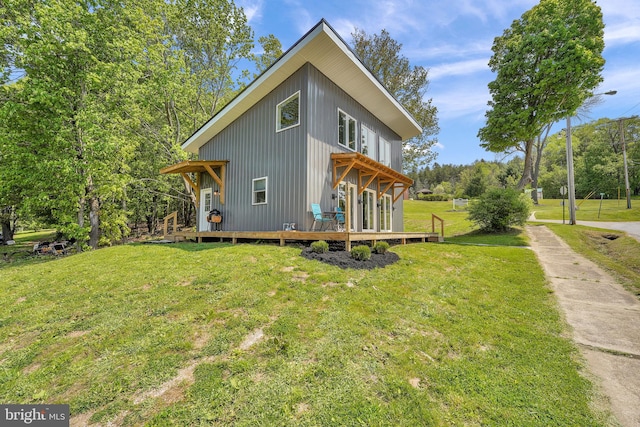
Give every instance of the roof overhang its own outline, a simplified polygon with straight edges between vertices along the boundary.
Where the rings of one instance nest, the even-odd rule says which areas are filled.
[[[184,150],[198,154],[198,149],[247,111],[305,64],[310,63],[385,124],[400,137],[403,141],[421,134],[422,128],[416,121],[363,64],[343,40],[326,21],[322,20],[245,89],[182,144]]]

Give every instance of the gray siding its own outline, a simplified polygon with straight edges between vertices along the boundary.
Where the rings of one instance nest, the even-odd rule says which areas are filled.
[[[330,156],[332,152],[350,152],[350,150],[338,144],[338,109],[342,110],[357,120],[357,137],[359,142],[361,125],[365,125],[374,132],[378,138],[381,136],[391,143],[391,167],[396,170],[401,171],[402,159],[402,143],[401,138],[325,76],[312,66],[308,65],[309,71],[308,88],[309,146],[307,162],[309,171],[307,188],[308,194],[308,203],[320,203],[323,208],[332,210],[337,204],[337,200],[331,198],[331,194],[336,192],[332,187],[332,166]],[[402,210],[402,198],[394,206],[392,231],[403,231]],[[346,178],[346,182],[357,183],[357,172],[353,171]],[[358,214],[358,228],[362,228],[361,210]],[[377,189],[377,183],[373,182],[369,188]]]
[[[358,142],[360,137],[360,126],[364,124],[378,135],[391,142],[391,167],[400,172],[402,160],[402,145],[401,138],[310,64],[306,64],[241,117],[217,135],[200,149],[200,160],[227,160],[225,205],[221,205],[215,196],[212,204],[223,212],[223,230],[254,231],[280,230],[284,222],[295,222],[300,230],[310,230],[313,220],[310,210],[311,203],[319,203],[324,210],[332,210],[337,204],[337,200],[331,197],[338,192],[332,189],[332,172],[331,153],[350,151],[338,144],[338,107],[357,120]],[[300,90],[300,126],[276,133],[276,105]],[[268,204],[252,206],[252,179],[268,177]],[[402,199],[400,199],[393,214],[393,231],[402,231]],[[211,187],[214,181],[204,174],[203,188]],[[357,172],[351,172],[346,180],[352,183],[357,183]],[[358,226],[362,226],[361,218],[357,218]]]
[[[214,206],[223,212],[223,229],[245,231],[265,231],[281,229],[284,222],[304,223],[306,214],[304,197],[306,180],[305,163],[307,145],[306,140],[306,111],[303,106],[307,104],[305,85],[306,78],[303,67],[241,117],[202,147],[199,154],[201,159],[229,161],[227,168],[225,204],[221,205],[218,199],[214,197]],[[280,132],[276,132],[276,108],[278,104],[300,90],[300,125]],[[252,205],[252,179],[268,176],[267,205]],[[206,179],[203,186],[212,186],[212,179]]]

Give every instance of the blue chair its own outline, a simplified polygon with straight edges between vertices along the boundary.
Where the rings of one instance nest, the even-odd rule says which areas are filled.
[[[341,232],[345,231],[345,217],[344,213],[341,208],[339,206],[335,208],[336,215],[335,216],[336,225],[335,226],[336,231]]]
[[[317,222],[321,223],[320,224],[320,231],[322,231],[325,223],[330,223],[334,220],[332,218],[324,215],[321,209],[319,204],[311,204],[312,212],[314,219],[312,226],[312,231],[315,231],[315,227]]]

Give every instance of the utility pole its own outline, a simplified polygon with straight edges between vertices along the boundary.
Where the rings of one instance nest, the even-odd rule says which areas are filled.
[[[626,146],[624,136],[624,128],[623,124],[624,120],[629,118],[622,118],[618,119],[619,125],[620,139],[623,152],[623,157],[625,180],[625,186],[627,205],[627,209],[631,209],[630,185],[629,183],[628,170],[626,150]]]
[[[566,121],[567,121],[566,138],[567,171],[568,181],[569,217],[569,225],[576,225],[575,185],[573,159],[571,125],[571,118],[568,114]],[[611,90],[603,93],[593,95],[594,97],[598,97],[602,95],[614,95],[618,92],[615,90]],[[629,206],[630,208],[630,201]]]
[[[576,214],[575,210],[576,206],[575,201],[575,190],[574,171],[573,160],[572,143],[571,120],[570,116],[567,116],[566,137],[566,147],[567,165],[568,187],[569,218],[569,225],[576,225]]]

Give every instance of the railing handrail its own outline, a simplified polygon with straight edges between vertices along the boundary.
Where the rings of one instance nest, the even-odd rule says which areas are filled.
[[[432,214],[432,232],[435,233],[435,222],[436,218],[439,222],[440,220],[441,228],[441,237],[444,237],[444,220],[436,215],[434,214]]]
[[[169,220],[173,219],[173,231],[171,231],[175,234],[177,230],[177,211],[175,211],[170,214],[164,217],[163,233],[164,237],[168,235],[168,224]]]

